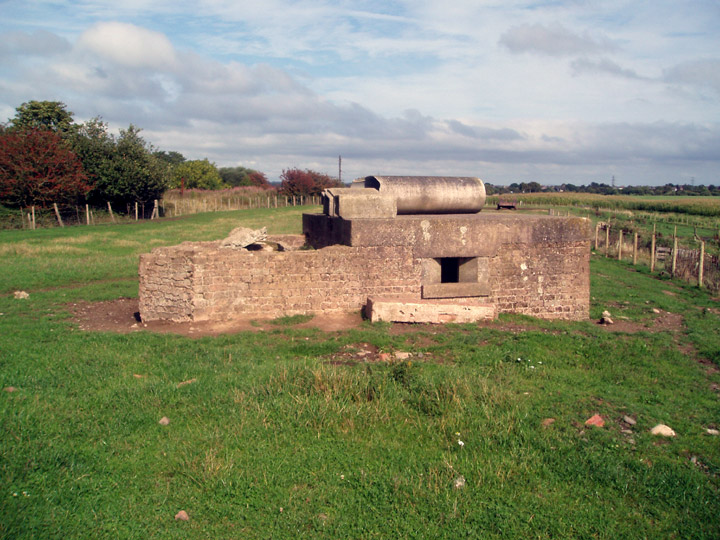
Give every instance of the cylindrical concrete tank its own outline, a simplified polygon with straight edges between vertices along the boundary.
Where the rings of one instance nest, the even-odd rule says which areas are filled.
[[[365,188],[376,188],[381,194],[392,195],[397,199],[397,214],[440,214],[473,213],[480,212],[484,205],[486,198],[486,190],[482,180],[475,177],[439,177],[407,176],[368,176],[362,182]]]

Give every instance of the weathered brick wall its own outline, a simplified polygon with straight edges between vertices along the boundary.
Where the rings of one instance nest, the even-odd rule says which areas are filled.
[[[139,307],[141,316],[149,315],[149,320],[161,320],[184,321],[191,320],[194,309],[194,266],[192,260],[199,249],[205,249],[206,243],[197,242],[193,243],[184,243],[176,246],[157,248],[149,254],[141,254],[139,268]]]
[[[401,247],[356,248],[344,246],[333,246],[319,250],[280,252],[266,252],[219,248],[216,242],[159,248],[141,257],[140,274],[140,312],[143,320],[218,320],[241,316],[274,317],[304,313],[360,310],[370,295],[411,295],[420,297],[420,265],[412,257],[410,249]]]
[[[420,299],[422,280],[422,265],[415,245],[357,246],[335,245],[316,250],[272,252],[220,248],[218,242],[198,242],[154,249],[140,258],[140,312],[143,320],[218,320],[249,316],[267,318],[306,313],[358,311],[366,302],[368,297],[403,296],[413,299]],[[563,224],[556,220],[532,221],[514,229],[503,220],[483,224],[483,239],[495,239],[488,260],[488,278],[491,294],[486,301],[496,304],[498,312],[520,313],[543,318],[583,319],[589,317],[589,240],[578,240],[583,234],[570,235],[554,229]],[[439,247],[448,243],[438,238]]]
[[[501,246],[496,256],[490,259],[489,270],[489,280],[492,290],[492,298],[496,304],[499,312],[524,314],[547,319],[559,318],[568,319],[584,319],[589,317],[589,246],[587,242],[568,243],[510,244]]]

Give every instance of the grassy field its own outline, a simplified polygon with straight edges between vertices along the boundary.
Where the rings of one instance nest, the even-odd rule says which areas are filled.
[[[299,232],[301,207],[206,214],[150,223],[0,233],[0,247],[6,267],[0,278],[0,451],[0,538],[718,538],[720,534],[720,438],[706,433],[720,426],[720,308],[708,293],[599,256],[592,258],[592,318],[609,309],[622,331],[611,331],[592,322],[550,322],[506,315],[490,325],[408,326],[365,323],[356,329],[331,333],[295,327],[296,319],[280,320],[273,330],[195,339],[143,331],[130,334],[86,332],[71,321],[71,303],[137,296],[137,256],[156,246],[223,237],[233,226],[267,226],[272,233]],[[658,422],[671,426],[679,436],[661,440],[648,432]],[[606,419],[604,428],[588,428],[583,423],[595,413]],[[14,290],[27,290],[29,299],[14,299]],[[393,361],[366,361],[388,352]],[[186,510],[190,521],[175,521],[178,511]],[[634,427],[621,421],[626,414],[636,420]],[[395,352],[411,353],[405,360],[396,359]]]
[[[715,217],[720,216],[720,197],[688,196],[647,196],[625,195],[605,195],[589,193],[562,192],[551,192],[549,193],[535,193],[495,195],[488,197],[489,204],[495,204],[498,198],[506,200],[511,199],[531,205],[571,206],[604,209],[626,210],[681,214]]]

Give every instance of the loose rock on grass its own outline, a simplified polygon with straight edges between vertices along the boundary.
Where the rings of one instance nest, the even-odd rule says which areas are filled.
[[[666,425],[662,424],[659,424],[651,429],[651,434],[658,436],[669,437],[675,437],[676,433],[673,429]]]

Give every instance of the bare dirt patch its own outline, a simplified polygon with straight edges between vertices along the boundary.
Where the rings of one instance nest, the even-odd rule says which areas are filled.
[[[668,312],[662,312],[650,321],[642,322],[638,322],[621,319],[617,317],[613,318],[614,324],[601,326],[607,330],[613,332],[633,333],[642,332],[666,332],[677,333],[682,331],[684,327],[683,316],[679,314]]]
[[[249,331],[265,331],[283,328],[314,328],[329,332],[346,330],[359,327],[363,321],[360,314],[345,313],[328,315],[317,315],[307,322],[285,326],[274,324],[271,319],[241,318],[231,320],[196,322],[179,322],[161,321],[141,322],[138,311],[138,298],[123,298],[117,300],[93,303],[87,302],[72,303],[68,306],[73,316],[72,320],[82,330],[128,333],[146,330],[161,333],[171,333],[191,337],[200,337]]]
[[[145,330],[161,333],[171,333],[192,337],[210,336],[248,331],[266,331],[284,328],[315,328],[327,332],[342,331],[360,327],[363,321],[360,313],[346,313],[322,315],[315,315],[310,321],[289,325],[274,324],[272,319],[240,318],[230,320],[195,322],[178,322],[162,321],[142,322],[139,317],[138,298],[122,298],[116,300],[101,302],[81,302],[70,304],[69,309],[73,316],[72,320],[82,330],[127,333]],[[665,332],[680,333],[683,328],[683,319],[682,315],[662,311],[657,317],[645,323],[616,319],[613,325],[602,326],[608,331],[632,333],[643,332]],[[450,328],[445,325],[394,323],[389,330],[390,335],[419,334],[424,336],[417,345],[436,345],[433,336],[446,332]],[[489,328],[514,334],[530,331],[548,333],[559,333],[557,331],[511,322],[505,323],[495,321],[478,323],[477,328]]]

